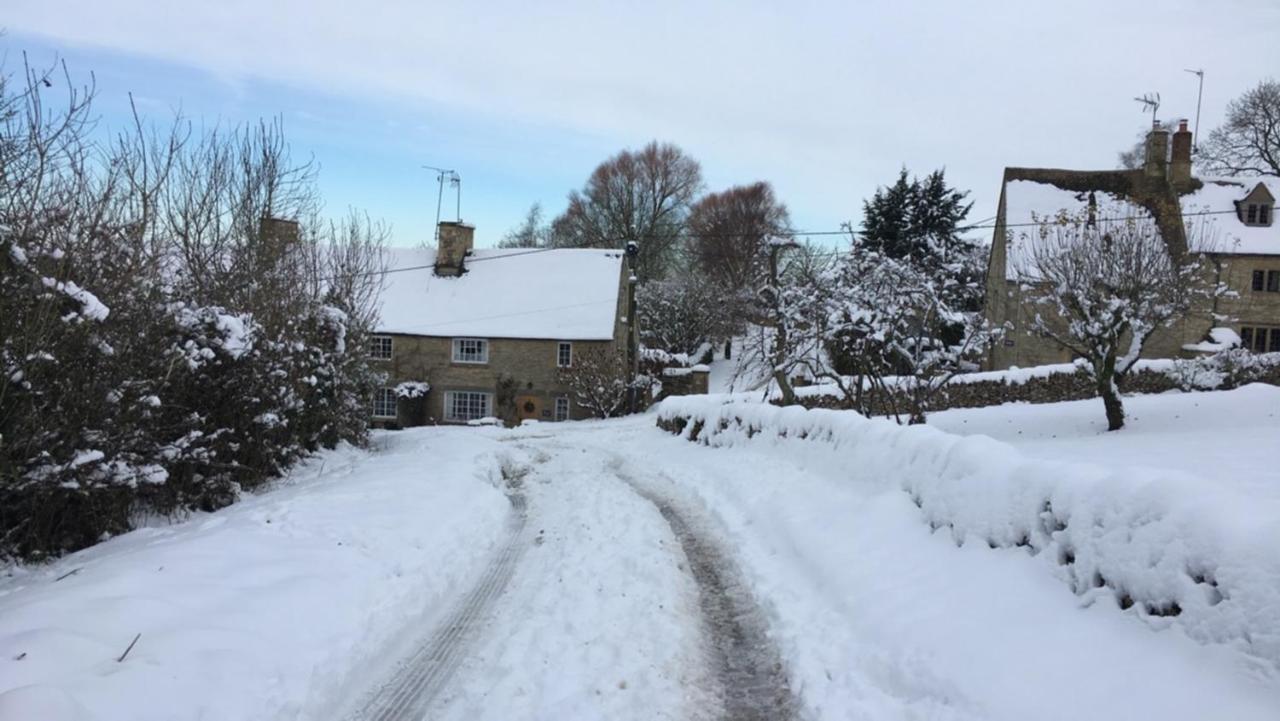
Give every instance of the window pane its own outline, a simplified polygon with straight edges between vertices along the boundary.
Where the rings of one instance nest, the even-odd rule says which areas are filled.
[[[1266,289],[1270,292],[1280,292],[1280,271],[1273,271],[1268,271]]]
[[[1259,206],[1258,220],[1259,224],[1270,225],[1269,217],[1270,206],[1265,205]]]
[[[1257,291],[1262,291],[1264,288],[1265,276],[1265,272],[1261,270],[1255,270],[1252,274],[1252,290]]]
[[[459,391],[447,393],[447,403],[446,416],[447,420],[464,421],[475,420],[491,415],[489,408],[489,394],[482,392]]]
[[[1247,206],[1246,223],[1253,224],[1258,222],[1258,206],[1255,204],[1251,204]]]
[[[1241,346],[1246,349],[1251,349],[1253,342],[1253,327],[1242,327],[1240,335],[1241,337]]]
[[[392,354],[392,338],[388,336],[372,336],[369,340],[369,357],[375,359],[387,360],[391,358]]]
[[[566,397],[557,397],[555,403],[555,421],[566,421],[569,417],[569,399]]]
[[[394,389],[388,388],[380,388],[375,391],[373,402],[373,415],[377,417],[386,417],[391,418],[396,417],[396,404],[397,398]]]
[[[1254,333],[1254,350],[1257,352],[1266,352],[1267,329],[1263,328],[1257,328]]]
[[[1270,337],[1269,349],[1268,347],[1269,352],[1280,352],[1280,329],[1274,328],[1270,331],[1269,339]]]
[[[557,358],[557,365],[561,367],[569,367],[572,363],[572,343],[563,342],[558,345]]]
[[[487,363],[487,341],[480,339],[455,339],[453,343],[453,360],[457,362],[480,363]]]

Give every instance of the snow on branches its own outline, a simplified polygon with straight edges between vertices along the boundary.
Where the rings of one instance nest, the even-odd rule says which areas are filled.
[[[1168,247],[1155,220],[1129,206],[1070,214],[1063,213],[1043,220],[1039,227],[1023,233],[1018,245],[1024,250],[1013,265],[1024,298],[1036,312],[1028,332],[1041,334],[1085,361],[1103,399],[1110,431],[1124,427],[1124,413],[1118,385],[1133,367],[1153,334],[1191,314],[1195,300],[1215,292],[1196,256]],[[1194,238],[1187,244],[1192,250],[1203,249],[1203,238]]]
[[[948,291],[955,286],[948,274],[926,271],[920,262],[910,257],[892,258],[866,242],[855,241],[849,252],[818,275],[815,284],[789,287],[783,295],[796,334],[803,333],[812,339],[807,353],[797,361],[810,377],[834,383],[850,406],[864,413],[869,412],[873,392],[911,423],[922,423],[932,399],[952,376],[969,368],[993,336],[977,313],[960,310],[956,297]]]

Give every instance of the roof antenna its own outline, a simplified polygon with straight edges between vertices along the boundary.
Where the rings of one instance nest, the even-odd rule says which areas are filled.
[[[1135,97],[1134,100],[1143,105],[1142,111],[1145,112],[1149,109],[1152,114],[1152,128],[1156,127],[1157,123],[1157,112],[1160,105],[1160,97],[1159,93],[1147,93],[1140,97]]]
[[[437,202],[437,210],[434,239],[437,245],[439,241],[439,228],[443,195],[446,179],[450,186],[456,189],[456,214],[455,218],[457,222],[461,222],[460,209],[461,179],[458,173],[453,170],[424,165],[424,169],[436,171],[439,186]]]
[[[1198,76],[1199,86],[1197,98],[1197,104],[1196,119],[1193,138],[1193,152],[1198,152],[1198,147],[1199,135],[1198,128],[1200,117],[1201,102],[1203,89],[1204,73],[1203,69],[1187,69],[1184,71]]]

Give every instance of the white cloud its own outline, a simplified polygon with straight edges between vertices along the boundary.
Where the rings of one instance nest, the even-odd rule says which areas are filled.
[[[1206,67],[1205,126],[1213,126],[1225,101],[1277,67],[1280,8],[1265,0],[1233,7],[1182,0],[1158,4],[1083,0],[1074,3],[938,2],[904,3],[553,3],[281,2],[154,3],[146,0],[86,1],[9,0],[5,23],[13,30],[187,64],[226,77],[270,80],[345,97],[439,104],[486,119],[605,138],[618,148],[655,137],[677,141],[702,160],[714,184],[765,178],[774,181],[801,223],[827,225],[858,214],[862,197],[892,178],[901,163],[920,173],[945,164],[953,181],[976,192],[976,215],[993,209],[1000,170],[1006,165],[1107,166],[1145,122],[1130,97],[1152,89],[1163,93],[1168,116],[1194,114],[1194,80],[1182,67]]]

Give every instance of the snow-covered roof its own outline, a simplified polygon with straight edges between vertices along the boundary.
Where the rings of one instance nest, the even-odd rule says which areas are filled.
[[[1255,255],[1280,255],[1280,224],[1273,223],[1269,226],[1251,226],[1244,224],[1234,212],[1236,201],[1242,200],[1261,183],[1276,198],[1280,198],[1280,178],[1260,177],[1238,177],[1234,178],[1200,178],[1203,184],[1201,188],[1181,198],[1183,213],[1210,212],[1215,214],[1187,218],[1189,228],[1198,217],[1206,219],[1210,233],[1216,236],[1216,249],[1221,253]],[[1233,211],[1220,213],[1215,211]]]
[[[618,314],[619,286],[623,256],[621,250],[559,249],[531,251],[527,249],[483,249],[473,251],[464,264],[466,271],[461,277],[439,277],[428,267],[385,275],[378,332],[451,337],[605,340],[612,338]],[[429,266],[435,261],[435,249],[388,249],[387,269]]]
[[[1236,202],[1242,200],[1261,182],[1276,197],[1280,198],[1280,178],[1238,177],[1234,178],[1199,178],[1203,186],[1179,198],[1188,230],[1197,229],[1205,247],[1217,253],[1232,254],[1280,255],[1280,222],[1268,226],[1247,226],[1236,214]],[[1005,183],[1005,227],[1008,233],[1005,269],[1007,279],[1016,279],[1027,262],[1039,236],[1037,224],[1063,213],[1074,217],[1087,209],[1090,193],[1062,188],[1048,181],[1012,179]],[[1111,217],[1151,218],[1149,211],[1125,197],[1098,189],[1093,191],[1099,214]]]

